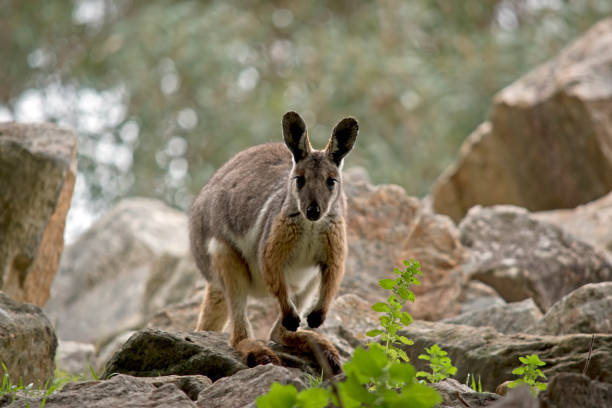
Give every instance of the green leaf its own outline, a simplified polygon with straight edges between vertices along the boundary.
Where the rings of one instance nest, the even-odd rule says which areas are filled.
[[[347,379],[343,382],[339,383],[338,386],[342,393],[347,395],[356,400],[368,404],[374,403],[376,396],[368,391],[362,383],[352,376],[347,376]]]
[[[424,360],[428,360],[429,361],[431,359],[430,356],[423,354],[422,354],[418,356],[418,359]]]
[[[415,377],[415,368],[411,364],[401,363],[392,363],[389,369],[389,379],[393,385],[400,385],[404,383],[408,383],[412,381]]]
[[[520,375],[525,373],[526,368],[522,366],[516,368],[511,372],[514,374]]]
[[[402,312],[400,315],[400,322],[404,325],[406,326],[411,324],[413,320],[412,316],[407,312]]]
[[[320,388],[310,388],[300,392],[297,396],[296,400],[298,408],[322,408],[326,407],[329,401],[330,397],[330,391],[326,389]]]
[[[367,332],[366,335],[370,337],[375,337],[384,333],[384,331],[379,329],[374,329]]]
[[[381,302],[377,302],[372,306],[372,310],[376,311],[377,312],[390,312],[391,310],[389,306],[385,303]]]
[[[396,283],[396,280],[392,279],[381,279],[383,280],[379,280],[379,285],[384,289],[390,290],[391,288],[392,290]]]
[[[397,338],[399,341],[406,345],[413,345],[414,343],[415,342],[411,340],[404,336],[398,335]]]
[[[294,385],[282,385],[278,383],[273,383],[268,393],[260,396],[256,400],[256,404],[257,408],[291,408],[296,404],[297,391]]]

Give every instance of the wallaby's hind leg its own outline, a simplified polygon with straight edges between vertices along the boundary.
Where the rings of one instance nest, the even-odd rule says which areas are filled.
[[[205,289],[204,296],[197,322],[196,331],[222,331],[228,318],[228,308],[226,303],[224,294],[222,289],[217,287],[212,283],[208,283]]]
[[[248,366],[271,363],[280,364],[280,360],[263,342],[253,339],[251,327],[246,312],[248,289],[250,282],[248,267],[239,253],[228,245],[217,242],[211,257],[211,267],[216,276],[221,280],[231,322],[230,343],[243,357]]]

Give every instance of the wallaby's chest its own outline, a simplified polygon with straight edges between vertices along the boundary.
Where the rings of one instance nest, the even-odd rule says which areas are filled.
[[[290,252],[288,259],[283,269],[286,282],[291,292],[300,292],[320,271],[320,265],[326,261],[327,254],[325,223],[308,223],[300,229],[298,238]]]

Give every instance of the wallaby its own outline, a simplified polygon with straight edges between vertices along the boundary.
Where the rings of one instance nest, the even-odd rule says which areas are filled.
[[[300,314],[318,288],[318,299],[305,318],[310,328],[317,328],[323,323],[342,278],[347,251],[345,224],[346,203],[342,187],[343,158],[352,150],[358,133],[358,122],[353,118],[345,118],[336,125],[325,150],[314,150],[310,144],[305,122],[296,112],[287,112],[282,119],[283,143],[272,143],[252,147],[235,155],[213,175],[194,202],[190,212],[190,237],[192,250],[198,267],[208,282],[195,330],[221,331],[230,317],[230,343],[243,357],[249,366],[268,363],[280,364],[278,357],[262,342],[252,338],[251,327],[246,314],[247,297],[275,296],[280,306],[280,316],[270,332],[271,340],[303,351],[322,352],[334,374],[340,370],[339,355],[334,346],[322,335],[310,330],[297,330],[301,320]]]

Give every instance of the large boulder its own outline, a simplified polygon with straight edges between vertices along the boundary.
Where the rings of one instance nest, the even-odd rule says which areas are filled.
[[[213,332],[185,333],[169,333],[153,329],[146,329],[135,334],[117,351],[107,363],[105,372],[103,376],[107,378],[115,373],[119,373],[142,377],[149,377],[163,375],[188,375],[199,374],[204,375],[215,381],[247,368],[242,362],[239,354],[229,346],[227,335]]]
[[[531,327],[527,332],[538,334],[550,334],[554,335],[576,333],[601,333],[612,334],[612,281],[593,284],[587,284],[575,290],[553,305],[542,318]]]
[[[76,165],[77,139],[73,132],[48,124],[29,125],[12,123],[0,123],[0,289],[15,300],[43,306],[49,297],[50,288],[57,270],[64,243],[63,237],[66,216],[69,209],[76,176]]]
[[[141,198],[130,198],[120,202],[100,219],[73,244],[67,248],[61,261],[60,268],[52,288],[52,296],[45,309],[52,321],[56,322],[58,334],[61,339],[85,342],[92,342],[130,328],[141,326],[160,308],[186,298],[192,290],[201,285],[202,278],[190,257],[186,215],[156,200]]]
[[[380,279],[396,276],[392,273],[395,267],[403,268],[403,261],[413,258],[420,262],[423,274],[420,278],[421,285],[414,288],[417,298],[416,304],[410,306],[410,311],[416,318],[437,319],[458,313],[457,306],[453,301],[462,293],[461,280],[451,274],[466,259],[467,253],[459,241],[459,233],[453,222],[447,217],[432,213],[420,199],[407,195],[403,188],[393,185],[370,186],[365,175],[357,171],[346,171],[345,181],[348,203],[347,232],[348,236],[349,254],[346,265],[346,273],[339,293],[353,293],[367,301],[373,303],[387,296],[386,291],[377,284]],[[435,309],[430,306],[434,298],[438,305]]]
[[[413,340],[414,344],[410,346],[401,346],[407,353],[417,370],[430,371],[426,361],[418,359],[418,355],[423,354],[425,348],[437,343],[446,352],[458,369],[455,378],[464,383],[468,373],[481,377],[483,389],[488,391],[495,390],[497,386],[507,380],[512,380],[517,377],[511,371],[520,365],[519,357],[531,354],[538,354],[541,360],[547,364],[541,369],[548,378],[562,372],[581,373],[589,355],[592,335],[575,334],[556,336],[544,336],[521,334],[502,334],[490,327],[475,327],[434,322],[416,321],[399,333]],[[591,355],[591,359],[587,375],[595,380],[603,382],[612,382],[612,335],[598,335],[595,340]]]
[[[0,361],[6,366],[11,382],[18,385],[20,381],[25,385],[31,383],[40,386],[53,378],[55,366],[54,359],[58,342],[52,326],[48,319],[36,305],[16,302],[0,291]],[[4,369],[0,365],[0,378],[4,377]]]
[[[519,301],[530,297],[542,311],[547,311],[553,304],[572,291],[586,284],[612,280],[612,266],[601,251],[588,244],[573,237],[554,225],[539,221],[530,215],[528,211],[519,207],[507,206],[482,207],[478,206],[471,209],[460,225],[462,243],[471,249],[471,259],[463,267],[464,272],[473,279],[479,280],[492,287],[507,301]]]
[[[495,98],[490,121],[480,126],[463,144],[458,159],[437,181],[433,189],[433,206],[437,212],[449,215],[457,222],[474,205],[514,204],[534,211],[561,208],[572,208],[600,197],[612,190],[612,62],[612,17],[600,22],[572,44],[562,50],[556,58],[540,66],[500,92]]]

